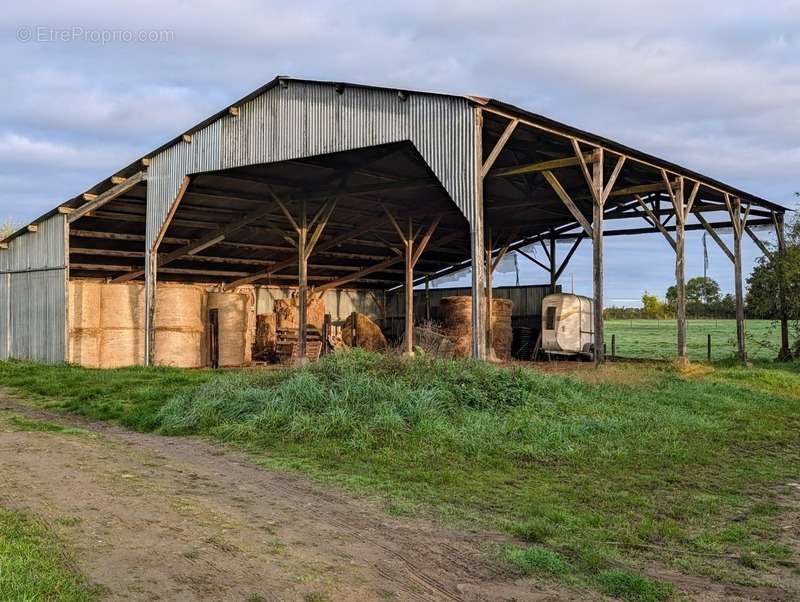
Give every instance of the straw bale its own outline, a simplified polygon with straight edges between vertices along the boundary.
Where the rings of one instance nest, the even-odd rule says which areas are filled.
[[[357,312],[352,312],[345,321],[342,328],[342,339],[345,344],[351,347],[357,346],[370,351],[381,351],[387,349],[387,343],[386,339],[378,325],[365,315]],[[355,326],[355,340],[353,340],[354,324]]]

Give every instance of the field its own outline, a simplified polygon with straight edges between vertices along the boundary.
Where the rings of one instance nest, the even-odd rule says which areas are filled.
[[[638,319],[640,320],[607,320],[605,333],[607,353],[611,354],[611,336],[615,334],[617,355],[621,357],[634,358],[667,359],[675,356],[677,329],[675,319],[662,320]],[[707,336],[711,334],[712,360],[721,360],[733,358],[736,350],[736,320],[693,319],[688,321],[688,353],[690,360],[707,360]],[[780,335],[774,322],[767,320],[746,320],[748,355],[750,359],[774,359],[778,354]]]
[[[550,374],[527,368],[503,368],[466,361],[414,360],[352,352],[335,354],[303,370],[205,372],[135,369],[103,372],[70,367],[36,366],[14,362],[0,364],[0,381],[48,408],[118,422],[131,428],[169,435],[201,435],[246,449],[265,469],[306,474],[316,481],[376,500],[394,517],[426,517],[459,529],[483,529],[508,533],[512,541],[485,552],[513,572],[572,588],[583,588],[626,600],[665,600],[689,592],[698,579],[724,590],[718,600],[741,588],[743,599],[761,599],[758,587],[789,598],[799,594],[796,539],[782,526],[793,522],[800,500],[800,367],[758,362],[752,369],[724,363],[678,372],[668,365],[616,363],[601,370],[576,365],[572,374]]]

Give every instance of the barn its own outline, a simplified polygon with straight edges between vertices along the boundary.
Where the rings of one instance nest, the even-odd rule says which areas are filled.
[[[420,312],[413,293],[428,281],[471,268],[469,353],[479,359],[491,356],[493,274],[504,255],[516,250],[543,268],[552,291],[579,244],[593,245],[595,338],[603,341],[603,237],[649,233],[675,267],[678,296],[676,357],[686,359],[684,248],[686,230],[706,230],[730,260],[735,275],[739,356],[746,358],[741,248],[745,239],[770,252],[757,235],[765,226],[776,231],[781,252],[785,207],[654,156],[493,99],[278,77],[80,194],[68,200],[0,242],[0,357],[101,367],[160,364],[190,367],[249,365],[259,328],[278,328],[258,318],[296,308],[294,354],[304,360],[327,322],[340,323],[355,311],[381,321],[394,306],[409,351]],[[557,257],[557,242],[569,240],[568,251]],[[533,244],[543,248],[538,258],[526,252]],[[601,363],[605,356],[599,344],[594,358]],[[719,230],[733,233],[727,242]]]

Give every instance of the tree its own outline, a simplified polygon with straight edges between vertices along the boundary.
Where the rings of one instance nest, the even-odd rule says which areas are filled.
[[[721,299],[721,293],[719,284],[711,278],[707,277],[695,277],[688,280],[686,284],[686,296],[688,302],[707,304],[717,302]]]
[[[4,239],[15,231],[16,227],[13,223],[9,217],[0,227],[0,240]]]
[[[669,312],[668,311],[667,305],[654,295],[650,295],[646,290],[642,297],[642,317],[647,318],[661,319],[667,317]]]
[[[787,248],[783,254],[773,253],[770,257],[762,256],[757,262],[753,271],[747,280],[748,290],[746,301],[751,317],[775,320],[780,319],[782,311],[781,298],[785,299],[787,317],[791,323],[796,341],[794,345],[796,354],[800,349],[800,218],[796,217],[787,226],[785,235]],[[779,294],[783,289],[783,295]]]
[[[719,284],[711,278],[705,277],[695,277],[687,280],[686,287],[687,315],[691,317],[726,317],[719,314],[722,304],[722,298]],[[677,306],[677,287],[673,285],[666,290],[666,301],[669,308],[674,311]]]

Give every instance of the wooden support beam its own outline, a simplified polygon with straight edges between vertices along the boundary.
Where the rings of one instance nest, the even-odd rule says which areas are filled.
[[[596,185],[594,169],[590,175],[587,162],[583,158],[583,152],[577,139],[573,138],[569,141],[571,141],[575,154],[579,161],[579,166],[590,191],[594,204],[600,205],[602,208],[603,202],[603,189],[598,190]],[[595,155],[595,160],[597,156],[602,157],[602,151],[600,149],[596,149],[595,154],[600,150],[600,155]]]
[[[649,222],[661,232],[664,237],[673,249],[676,250],[676,243],[665,227],[654,213],[651,208],[646,205],[639,195],[635,195],[636,199],[649,219]]]
[[[363,268],[357,272],[329,281],[315,289],[315,294],[320,294],[326,290],[340,287],[347,283],[362,279],[363,277],[373,273],[383,271],[387,268],[404,261],[404,256],[393,256],[386,259],[375,265]],[[453,232],[432,242],[429,246],[431,250],[445,245],[463,236],[463,232]]]
[[[594,327],[594,357],[595,365],[599,366],[605,362],[604,342],[604,321],[603,316],[604,304],[603,223],[604,204],[603,200],[604,186],[604,163],[603,148],[595,150],[595,161],[593,165],[592,176],[588,182],[594,199],[593,208],[593,219],[591,227],[587,232],[593,238],[593,265]],[[574,145],[577,146],[577,142],[573,140]]]
[[[183,179],[175,198],[172,203],[166,216],[153,243],[153,248],[157,252],[164,237],[185,194],[191,182],[191,177],[187,175]]]
[[[572,257],[577,250],[581,242],[585,237],[585,233],[579,233],[565,257],[555,273],[555,281],[557,282],[561,276],[568,265]]]
[[[744,225],[744,231],[758,247],[766,258],[773,258],[773,252],[769,249],[767,247],[764,242],[760,240],[756,234],[749,225]]]
[[[163,266],[196,252],[200,249],[208,248],[209,244],[222,242],[227,236],[264,218],[274,215],[275,211],[274,207],[268,206],[257,211],[231,224],[216,228],[211,232],[197,240],[185,245],[158,258],[159,265]],[[137,278],[144,274],[144,270],[139,270],[114,279],[113,282],[123,282]]]
[[[34,233],[38,232],[38,225],[36,224],[30,224],[26,226],[26,230],[29,232]]]
[[[307,242],[308,230],[307,212],[306,201],[302,201],[300,205],[301,214],[297,230],[298,238],[297,246],[298,268],[298,295],[299,317],[298,340],[298,362],[302,365],[306,360],[307,326],[307,310],[308,276],[307,272],[308,264]]]
[[[684,183],[683,178],[679,177],[678,186],[672,189],[672,193],[676,216],[681,216],[676,219],[675,254],[676,302],[677,344],[677,354],[678,362],[682,364],[688,364],[687,345],[686,285],[685,278],[685,243],[686,205],[684,195]]]
[[[724,242],[711,224],[701,215],[696,213],[695,216],[703,227],[729,259],[735,264],[735,258],[733,253]]]
[[[542,174],[575,219],[583,228],[588,235],[592,237],[592,226],[578,208],[575,203],[555,176],[551,171],[544,171]]]
[[[512,119],[497,142],[494,146],[489,155],[483,163],[481,171],[481,177],[485,178],[508,141],[519,123],[519,119]]]
[[[741,221],[741,202],[738,197],[731,200],[731,219],[736,225],[734,228],[734,279],[736,310],[737,336],[737,351],[738,359],[742,362],[747,362],[744,299],[741,248],[743,224]]]
[[[577,166],[581,160],[577,157],[566,157],[564,158],[556,159],[496,169],[486,174],[486,178],[493,178],[510,177],[546,171],[551,171],[557,169]],[[583,160],[589,164],[592,160],[592,153],[583,154]]]
[[[614,169],[607,183],[606,184],[601,196],[602,203],[604,206],[614,187],[624,165],[627,157],[620,155]]]
[[[134,187],[141,182],[146,180],[146,172],[141,171],[128,178],[123,182],[98,195],[93,199],[85,204],[77,208],[68,216],[67,220],[70,224],[92,212],[102,207]]]
[[[550,272],[550,267],[537,259],[525,251],[521,249],[516,249],[517,254],[518,253],[533,263],[545,270]]]
[[[414,251],[413,247],[414,243],[413,224],[411,218],[408,218],[408,225],[407,236],[404,241],[405,279],[404,287],[405,299],[404,350],[404,355],[409,356],[413,356],[413,338],[414,316],[413,291],[413,272],[414,264],[413,259]]]

